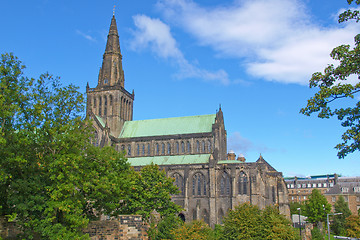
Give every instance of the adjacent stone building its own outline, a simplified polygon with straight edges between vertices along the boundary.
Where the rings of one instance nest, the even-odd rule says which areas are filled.
[[[249,202],[263,208],[267,205],[276,205],[283,214],[289,216],[288,193],[282,174],[267,163],[261,155],[256,162],[246,162],[244,157],[237,158],[233,152],[227,154],[227,134],[225,129],[223,113],[220,106],[216,114],[170,118],[133,121],[133,103],[135,95],[127,91],[124,86],[125,80],[122,65],[122,59],[115,17],[113,16],[111,23],[101,69],[99,73],[97,87],[91,88],[87,84],[87,116],[93,120],[95,136],[94,144],[100,146],[111,145],[119,151],[125,151],[129,162],[136,170],[148,164],[154,163],[166,170],[167,175],[175,179],[175,184],[179,187],[180,193],[171,199],[186,210],[178,214],[186,221],[197,219],[202,219],[212,226],[221,222],[226,212],[241,203]]]

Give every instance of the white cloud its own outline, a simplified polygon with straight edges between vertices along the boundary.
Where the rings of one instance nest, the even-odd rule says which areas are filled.
[[[82,32],[83,31],[77,30],[76,29],[76,33],[81,36],[90,41],[96,42],[96,39],[89,35]]]
[[[211,72],[204,69],[201,69],[189,63],[177,46],[177,42],[172,35],[169,26],[158,19],[154,19],[144,15],[137,15],[133,17],[135,25],[138,28],[133,32],[134,36],[131,46],[134,49],[150,48],[155,54],[162,58],[173,60],[180,69],[176,76],[179,78],[201,78],[207,81],[219,82],[222,84],[226,85],[230,83],[227,73],[223,70],[219,70],[215,72]]]
[[[265,146],[253,143],[252,141],[248,139],[243,137],[239,132],[233,132],[228,138],[228,150],[232,150],[237,154],[244,154],[246,157],[246,153],[254,151],[260,153],[264,153],[269,151],[269,149]]]
[[[288,83],[307,84],[313,72],[322,71],[331,61],[329,54],[334,47],[344,43],[353,43],[353,38],[360,30],[358,25],[351,23],[340,25],[334,21],[334,26],[325,28],[317,25],[312,21],[311,16],[307,13],[306,6],[299,0],[251,0],[235,1],[230,5],[208,8],[202,7],[190,0],[159,0],[157,6],[163,13],[168,22],[178,25],[197,39],[199,44],[212,47],[219,55],[235,57],[242,61],[246,59],[245,69],[251,75],[273,81]]]

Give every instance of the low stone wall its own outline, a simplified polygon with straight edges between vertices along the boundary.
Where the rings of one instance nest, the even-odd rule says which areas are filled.
[[[92,240],[148,240],[147,231],[150,225],[143,223],[141,215],[119,215],[116,219],[96,221],[91,221],[88,226],[83,232],[88,234]],[[16,235],[20,233],[19,229],[14,222],[9,222],[4,218],[0,216],[0,236],[4,239],[15,239]]]
[[[143,240],[148,239],[146,231],[148,230],[148,225],[143,223],[140,215],[121,215],[115,220],[93,221],[89,223],[88,228],[84,230],[84,233],[88,233],[92,240],[139,240]]]

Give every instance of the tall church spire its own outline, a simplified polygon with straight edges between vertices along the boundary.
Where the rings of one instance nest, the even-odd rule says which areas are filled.
[[[113,15],[110,26],[109,33],[107,37],[107,42],[104,55],[103,56],[103,62],[99,72],[98,85],[97,87],[116,86],[120,86],[124,88],[124,72],[122,66],[122,57],[120,48],[119,37],[116,22],[115,16]]]

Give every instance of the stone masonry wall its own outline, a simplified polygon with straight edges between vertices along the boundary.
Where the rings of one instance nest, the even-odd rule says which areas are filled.
[[[148,239],[146,231],[148,230],[148,225],[144,224],[140,215],[121,215],[115,220],[93,221],[89,223],[88,228],[84,230],[84,233],[88,233],[92,240],[146,240]]]
[[[149,226],[142,221],[142,217],[139,215],[119,215],[116,219],[108,220],[96,221],[92,221],[88,224],[88,228],[83,232],[89,234],[91,240],[148,240],[147,231]],[[9,223],[6,219],[1,217],[0,220],[0,236],[4,239],[15,239],[17,234],[21,233],[18,228],[14,222]]]

